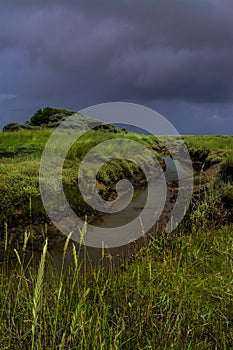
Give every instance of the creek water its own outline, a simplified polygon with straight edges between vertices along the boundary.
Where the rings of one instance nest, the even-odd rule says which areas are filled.
[[[84,255],[85,253],[87,258],[86,260],[88,265],[95,265],[99,263],[116,267],[118,267],[128,259],[130,259],[140,247],[142,247],[148,237],[141,234],[141,237],[137,239],[132,238],[129,244],[123,245],[113,248],[105,249],[90,247],[85,247],[73,242],[68,245],[65,261],[65,266],[70,266],[73,261],[73,243],[78,251],[82,262],[84,259]],[[94,226],[109,228],[109,234],[111,234],[111,228],[122,226],[139,216],[145,205],[148,193],[148,187],[145,186],[139,189],[136,189],[132,200],[127,209],[116,213],[103,214],[102,216],[94,220],[91,224]],[[183,164],[168,157],[164,159],[166,167],[164,174],[165,176],[167,185],[166,202],[161,215],[159,219],[149,232],[155,234],[159,232],[169,219],[169,214],[172,208],[171,199],[173,195],[174,198],[174,191],[172,191],[172,184],[178,180],[177,168],[179,172],[179,176],[184,179],[189,177],[190,175],[188,171]],[[160,203],[160,199],[164,198],[164,187],[161,179],[154,179],[154,186],[151,187],[152,197],[156,199],[158,208],[155,206],[149,206],[144,217],[144,221],[148,220],[149,222],[155,217],[157,209],[159,210]],[[54,245],[50,252],[53,261],[58,268],[61,267],[63,253],[64,251],[64,242],[59,243]]]
[[[64,268],[70,268],[74,262],[73,249],[74,245],[79,256],[79,261],[82,269],[85,260],[87,270],[90,266],[95,266],[100,263],[103,266],[110,266],[113,268],[117,268],[132,258],[135,254],[145,243],[149,237],[148,233],[153,234],[159,234],[168,221],[170,213],[174,205],[175,198],[174,193],[174,188],[173,184],[177,181],[177,168],[182,178],[188,178],[190,175],[186,168],[179,162],[168,157],[163,159],[166,167],[164,172],[166,183],[166,190],[164,187],[164,181],[160,178],[156,178],[152,180],[153,186],[150,187],[150,195],[155,203],[151,203],[144,214],[143,222],[154,223],[149,231],[143,232],[143,225],[140,236],[135,237],[133,234],[128,244],[121,245],[121,241],[119,241],[119,246],[112,248],[104,249],[81,245],[71,240],[68,245],[64,261]],[[148,185],[135,190],[134,195],[132,200],[125,210],[114,213],[110,213],[104,214],[91,222],[91,226],[109,228],[109,235],[111,235],[111,227],[121,227],[125,225],[141,215],[148,197]],[[48,250],[48,256],[58,270],[61,269],[63,262],[64,248],[66,237],[64,239],[54,243]],[[31,259],[31,255],[26,260],[29,266],[32,264],[37,266],[41,256],[41,252],[34,251],[33,256],[32,263],[28,262]],[[162,202],[163,210],[157,221],[157,212],[161,210],[161,200]],[[113,237],[116,243],[117,243],[117,237]],[[164,196],[166,200],[164,203]]]

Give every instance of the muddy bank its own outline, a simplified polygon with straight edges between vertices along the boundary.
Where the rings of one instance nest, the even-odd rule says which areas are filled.
[[[8,253],[8,259],[12,260],[16,259],[16,255],[13,249],[22,250],[23,245],[25,238],[25,231],[30,234],[25,253],[30,255],[32,252],[39,253],[41,252],[45,237],[49,237],[49,251],[54,261],[59,265],[66,238],[51,222],[49,218],[45,216],[41,217],[34,217],[24,218],[19,216],[15,218],[14,226],[5,227],[5,232],[3,231],[1,239],[0,260],[4,255],[5,243],[6,239],[11,248]],[[178,191],[177,182],[167,182],[167,194],[165,206],[159,220],[154,227],[150,230],[149,234],[160,234],[164,229],[169,219],[175,204]],[[208,186],[212,178],[218,177],[220,169],[220,164],[216,164],[203,171],[199,169],[195,171],[193,196],[199,196]],[[126,247],[109,251],[109,255],[111,258],[111,264],[119,265],[120,261],[124,260],[124,256],[128,256],[129,261],[135,254],[135,243],[133,242]],[[106,200],[111,201],[115,199],[117,195],[115,185],[107,186],[102,183],[96,185],[101,192],[101,196]],[[135,191],[143,191],[146,185],[146,178],[138,173],[133,179],[131,178]],[[102,217],[101,213],[92,210],[82,213],[82,218],[87,218],[88,223],[95,222]],[[101,259],[102,250],[95,248],[88,248],[89,255],[94,257],[96,261]],[[141,237],[137,242],[137,250],[143,245],[147,237]],[[151,177],[158,177],[159,173],[155,174],[151,170]],[[72,250],[69,255],[72,256]]]
[[[54,225],[46,214],[41,199],[39,198],[34,198],[31,202],[31,211],[30,215],[26,214],[24,208],[16,209],[8,222],[1,226],[1,232],[0,261],[4,255],[5,246],[7,240],[7,245],[12,247],[11,248],[8,255],[9,259],[15,259],[16,257],[14,249],[21,251],[25,240],[25,232],[30,233],[27,243],[26,253],[30,253],[33,251],[41,251],[42,249],[45,238],[48,237],[49,250],[56,245],[65,241],[66,237]],[[86,203],[79,205],[81,203],[76,204],[74,199],[75,195],[80,196],[80,192],[78,192],[78,186],[74,184],[66,187],[65,192],[68,201],[71,205],[72,208],[78,216],[90,223],[102,216],[102,213],[91,208]],[[114,200],[117,196],[115,185],[108,185],[97,181],[97,190],[103,199],[110,202]],[[135,174],[126,176],[126,177],[132,184],[135,191],[139,190],[146,186],[147,182],[146,178],[142,171]],[[161,174],[161,169],[151,167],[148,171],[149,179],[156,178]],[[162,167],[164,170],[164,164],[162,161]],[[60,220],[65,220],[62,216]],[[24,206],[28,206],[27,202]]]

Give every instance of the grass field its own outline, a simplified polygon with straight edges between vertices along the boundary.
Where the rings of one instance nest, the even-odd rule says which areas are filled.
[[[24,130],[16,132],[0,132],[0,206],[1,208],[0,221],[6,221],[16,211],[23,207],[23,211],[27,216],[30,210],[28,203],[34,200],[32,198],[39,198],[39,174],[40,158],[44,148],[53,130],[49,129],[47,130]],[[64,166],[63,175],[63,180],[64,186],[68,186],[77,182],[77,173],[80,162],[84,155],[94,146],[110,138],[128,138],[143,144],[148,148],[160,159],[163,153],[161,144],[156,138],[132,133],[128,134],[120,133],[108,133],[101,131],[90,131],[81,137],[68,152]],[[117,179],[119,175],[121,176],[128,171],[133,174],[139,172],[139,168],[132,163],[125,161],[119,161],[118,164],[109,163],[100,170],[98,177],[98,181],[108,184]],[[61,134],[61,139],[58,143],[58,148],[63,139]],[[58,150],[54,149],[55,155]],[[112,150],[109,150],[110,155]]]
[[[187,145],[192,145],[197,147],[218,150],[226,150],[232,152],[233,142],[233,136],[228,135],[224,136],[221,135],[217,136],[212,135],[200,136],[196,135],[194,136],[185,136],[184,138]]]
[[[52,349],[130,349],[195,349],[233,349],[233,228],[224,205],[232,205],[233,192],[229,176],[221,179],[213,179],[213,183],[209,189],[192,203],[192,208],[179,228],[170,235],[161,232],[160,237],[151,237],[150,243],[140,250],[135,251],[136,258],[121,271],[111,266],[111,256],[109,256],[109,268],[104,268],[101,258],[98,267],[87,272],[85,268],[81,270],[80,266],[86,263],[88,256],[84,256],[84,261],[80,261],[79,251],[73,249],[74,268],[55,270],[48,250],[49,238],[44,237],[44,246],[39,265],[27,261],[27,245],[33,238],[30,232],[25,232],[21,250],[15,249],[13,267],[9,258],[9,252],[15,248],[6,226],[1,231],[3,262],[0,266],[0,349]],[[0,201],[1,213],[5,222],[16,209],[22,209],[22,202],[28,201],[28,211],[32,210],[30,205],[32,197],[39,197],[38,182],[38,171],[41,152],[52,130],[35,130],[12,133],[0,133]],[[219,162],[231,166],[230,160],[232,152],[232,137],[186,136],[185,141],[194,156],[209,165]],[[90,134],[71,150],[64,168],[64,180],[71,184],[75,179],[76,169],[73,164],[78,164],[83,153],[99,140],[107,138],[106,133],[95,133],[96,139]],[[122,134],[122,137],[130,137],[142,143],[161,156],[165,150],[153,137],[133,134]],[[221,202],[228,192],[229,202]],[[68,243],[68,239],[64,249],[64,260]],[[110,136],[117,137],[117,133]],[[25,208],[25,215],[29,214]]]
[[[28,203],[33,202],[32,198],[39,199],[39,180],[38,176],[39,172],[40,158],[45,145],[52,133],[52,129],[43,130],[24,130],[16,132],[0,132],[0,206],[1,208],[0,221],[6,221],[16,211],[23,207],[23,212],[28,215],[29,207]],[[69,151],[64,165],[63,178],[64,186],[77,182],[77,171],[81,158],[94,146],[110,138],[128,138],[144,145],[153,152],[156,157],[160,160],[166,153],[161,142],[156,137],[152,136],[141,135],[133,133],[109,133],[98,131],[90,131],[79,139]],[[186,136],[184,139],[188,147],[193,158],[199,159],[201,164],[207,164],[207,166],[217,162],[224,162],[225,159],[232,158],[232,154],[233,136]],[[140,170],[132,163],[122,161],[116,165],[110,163],[101,169],[98,179],[106,185],[117,179],[119,175],[128,172],[132,174],[136,173]]]

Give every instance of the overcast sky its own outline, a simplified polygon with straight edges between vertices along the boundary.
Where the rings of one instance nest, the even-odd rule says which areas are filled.
[[[151,107],[165,116],[181,133],[202,134],[228,134],[233,133],[233,0],[228,0],[108,0],[81,1],[77,0],[56,1],[50,0],[22,1],[0,0],[0,126],[10,121],[25,122],[39,108],[47,106],[63,107],[77,111],[83,108],[102,102],[123,101],[133,102]]]

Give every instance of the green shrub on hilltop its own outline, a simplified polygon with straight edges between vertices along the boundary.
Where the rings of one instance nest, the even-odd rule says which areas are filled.
[[[13,122],[9,122],[11,123],[6,124],[3,129],[4,132],[12,132],[17,131],[22,129],[22,127],[19,123]]]
[[[71,115],[75,113],[75,112],[68,110],[63,109],[61,108],[57,108],[48,107],[41,109],[37,110],[30,120],[30,124],[34,126],[40,126],[44,124],[48,124],[55,121],[58,122],[64,120],[65,117]]]
[[[51,128],[55,128],[64,120],[69,116],[75,113],[74,111],[68,110],[62,108],[44,107],[46,108],[38,109],[30,119],[30,120],[21,125],[21,124],[15,122],[11,122],[7,124],[3,127],[3,131],[6,132],[16,131],[24,129],[30,129]]]

